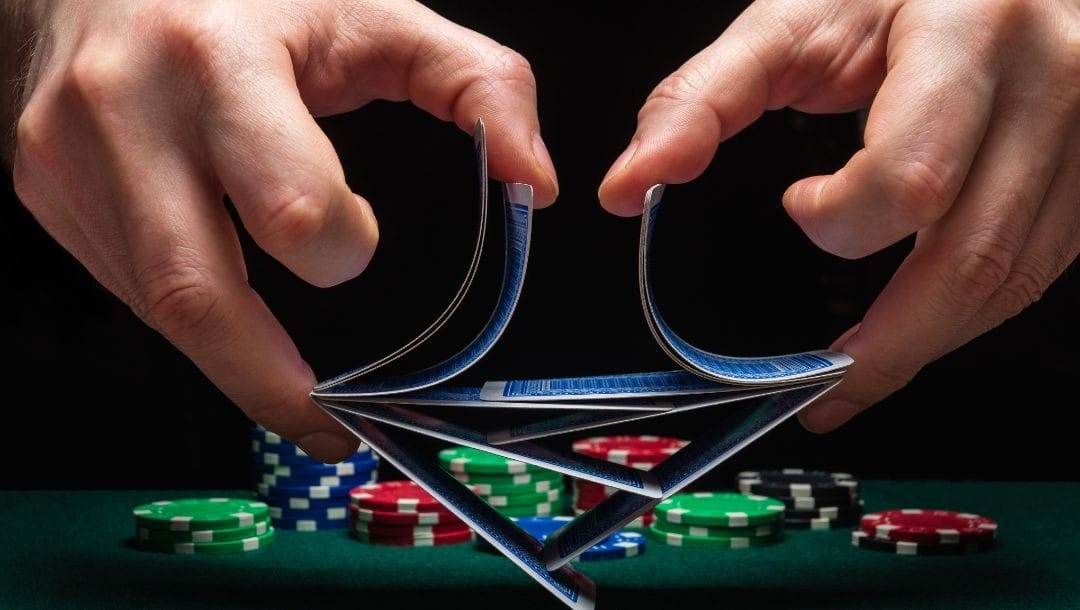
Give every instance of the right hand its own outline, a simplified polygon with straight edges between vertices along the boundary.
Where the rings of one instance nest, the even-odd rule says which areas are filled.
[[[13,177],[17,194],[39,223],[107,288],[187,356],[250,418],[296,443],[322,462],[339,461],[356,448],[357,440],[309,400],[315,376],[284,329],[249,284],[237,234],[222,199],[227,193],[256,243],[301,278],[323,288],[357,276],[369,262],[379,235],[370,205],[350,189],[332,145],[312,117],[351,111],[374,99],[406,100],[470,133],[478,117],[487,123],[490,171],[497,180],[534,184],[537,206],[550,204],[558,194],[554,169],[539,133],[534,76],[522,56],[483,36],[449,22],[414,1],[264,0],[258,3],[164,0],[155,2],[44,3],[31,9],[38,34],[21,104]]]

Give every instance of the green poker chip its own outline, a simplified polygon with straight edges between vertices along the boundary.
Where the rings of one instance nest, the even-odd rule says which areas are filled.
[[[181,531],[138,527],[136,533],[138,540],[160,543],[197,542],[197,543],[231,541],[254,537],[264,534],[270,529],[270,520],[261,520],[250,526],[237,528]]]
[[[254,551],[268,546],[275,540],[275,529],[270,526],[263,534],[251,537],[235,540],[208,542],[171,542],[156,540],[138,540],[139,547],[145,550],[177,554],[218,554]]]
[[[784,526],[784,522],[779,520],[772,523],[762,525],[739,527],[705,526],[698,525],[670,523],[662,519],[656,518],[651,525],[659,532],[675,534],[683,536],[687,536],[722,539],[743,538],[757,538],[773,536],[778,534]]]
[[[657,518],[673,524],[686,524],[725,527],[743,527],[773,523],[782,519],[786,506],[779,500],[764,496],[747,495],[731,492],[695,492],[677,494],[655,505],[655,511]]]
[[[564,479],[560,476],[554,479],[543,480],[521,484],[469,483],[463,483],[473,488],[478,495],[487,496],[518,496],[546,492],[553,490],[564,491]]]
[[[544,503],[550,503],[554,504],[562,502],[562,491],[558,489],[554,489],[549,491],[508,495],[503,495],[481,496],[488,504],[494,507],[511,507],[531,505],[538,505]]]
[[[564,479],[563,475],[557,471],[545,470],[537,470],[518,474],[491,474],[456,472],[451,473],[458,481],[471,485],[481,485],[504,486],[538,484],[545,481],[552,482],[557,482],[561,485]]]
[[[564,505],[562,501],[556,502],[546,502],[535,504],[504,506],[494,507],[497,512],[506,517],[556,516],[564,513]]]
[[[256,522],[266,520],[269,515],[268,505],[260,501],[251,499],[225,498],[192,498],[188,499],[166,500],[139,505],[132,511],[137,527],[177,531],[232,529],[254,526]]]
[[[482,474],[517,474],[541,471],[541,467],[504,457],[491,453],[467,447],[452,447],[441,450],[438,455],[443,468],[453,473]]]
[[[769,546],[782,540],[780,534],[764,537],[736,537],[724,538],[692,536],[666,532],[657,529],[655,522],[645,530],[648,536],[659,543],[671,546],[706,549],[736,549]]]

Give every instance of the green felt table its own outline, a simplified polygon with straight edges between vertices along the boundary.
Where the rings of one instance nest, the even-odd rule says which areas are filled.
[[[228,494],[243,496],[243,491],[0,491],[0,608],[394,608],[564,608],[556,599],[503,556],[479,550],[473,543],[431,548],[404,548],[369,545],[350,538],[344,530],[305,533],[280,530],[273,546],[253,552],[216,556],[182,556],[145,552],[133,547],[131,509],[137,504],[160,499]],[[872,480],[862,482],[867,511],[902,507],[946,508],[980,513],[999,520],[998,546],[985,554],[946,557],[900,556],[851,547],[849,531],[786,531],[782,542],[771,547],[717,551],[666,547],[650,541],[643,555],[629,559],[575,563],[598,584],[598,609],[663,608],[1080,608],[1080,532],[1071,523],[1080,507],[1080,482],[969,482]]]

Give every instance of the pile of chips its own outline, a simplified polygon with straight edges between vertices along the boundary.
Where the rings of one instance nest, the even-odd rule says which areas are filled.
[[[573,442],[572,448],[575,452],[642,470],[649,470],[686,445],[689,441],[677,438],[648,435],[617,435],[581,438]],[[615,492],[616,488],[576,478],[573,482],[573,509],[575,514],[581,514],[595,506]],[[651,510],[634,519],[625,527],[644,528],[652,524],[655,515]]]
[[[252,431],[252,450],[255,472],[257,497],[268,505],[272,524],[279,529],[310,531],[347,528],[349,524],[348,517],[349,491],[355,487],[377,481],[378,456],[363,442],[356,452],[344,461],[336,464],[325,464],[310,457],[297,446],[260,426],[253,426]]]
[[[139,548],[144,550],[180,554],[214,554],[252,551],[271,545],[276,533],[269,520],[269,507],[264,503],[247,499],[223,498],[192,498],[190,499],[163,500],[137,506],[133,511],[136,530],[136,541]]]
[[[453,446],[441,450],[438,455],[441,466],[461,482],[471,488],[502,515],[508,517],[526,517],[559,515],[565,512],[564,478],[562,474],[533,465],[469,447]]]
[[[852,531],[852,544],[857,547],[904,555],[952,555],[982,552],[994,547],[998,525],[993,519],[976,514],[944,510],[908,509],[895,509],[866,514],[860,519],[860,529]]]
[[[474,540],[474,534],[471,528],[415,482],[408,480],[397,480],[362,485],[355,488],[349,494],[349,520],[351,533],[358,540],[375,544],[398,546],[437,546],[455,544]]]
[[[858,525],[862,510],[859,482],[847,473],[788,468],[780,470],[768,470],[744,472],[739,473],[737,479],[739,491],[748,494],[771,497],[783,503],[786,508],[783,519],[786,528],[823,530],[854,527]]]
[[[655,519],[646,532],[659,543],[673,546],[710,549],[738,549],[765,546],[781,541],[785,507],[780,501],[768,497],[727,492],[704,492],[678,493],[655,505]]]
[[[573,560],[578,561],[589,561],[626,558],[640,555],[645,552],[646,540],[643,534],[627,530],[623,530],[612,534],[583,552]],[[572,520],[569,516],[536,517],[510,518],[521,528],[542,543],[550,535],[554,533]],[[494,547],[481,536],[477,541],[477,548],[489,551],[496,551]]]

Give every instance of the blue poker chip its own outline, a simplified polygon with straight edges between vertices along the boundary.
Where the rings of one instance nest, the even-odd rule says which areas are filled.
[[[264,473],[257,475],[256,483],[262,483],[271,486],[305,487],[320,486],[357,486],[374,482],[372,472],[368,471],[355,476],[347,477],[328,476],[320,477],[294,477],[274,475]]]
[[[297,486],[271,485],[263,483],[256,483],[257,494],[261,496],[318,499],[347,498],[349,493],[356,485],[324,486]]]
[[[348,497],[324,499],[316,499],[296,497],[274,496],[259,495],[255,498],[265,503],[270,507],[285,508],[293,510],[301,510],[324,509],[348,506],[349,501]]]
[[[344,501],[337,506],[321,508],[299,509],[293,509],[285,507],[269,506],[269,515],[272,520],[312,520],[320,522],[330,522],[339,521],[348,522],[349,513],[348,502]]]
[[[623,530],[614,533],[599,543],[591,547],[579,555],[576,560],[589,561],[632,557],[644,553],[646,546],[646,538],[642,533]],[[541,542],[571,521],[574,517],[564,516],[540,516],[536,517],[515,517],[511,519],[524,530]],[[489,550],[493,550],[492,546],[480,536],[478,545]]]
[[[351,477],[376,470],[381,462],[373,452],[372,454],[356,454],[337,464],[323,464],[311,459],[308,463],[294,464],[284,464],[264,463],[263,454],[256,454],[255,470],[261,474],[271,474],[277,476],[309,478],[316,478],[326,476]]]
[[[340,530],[350,528],[349,519],[339,520],[314,519],[310,518],[302,519],[295,519],[283,518],[277,519],[271,518],[271,522],[274,528],[283,530],[306,531]]]

